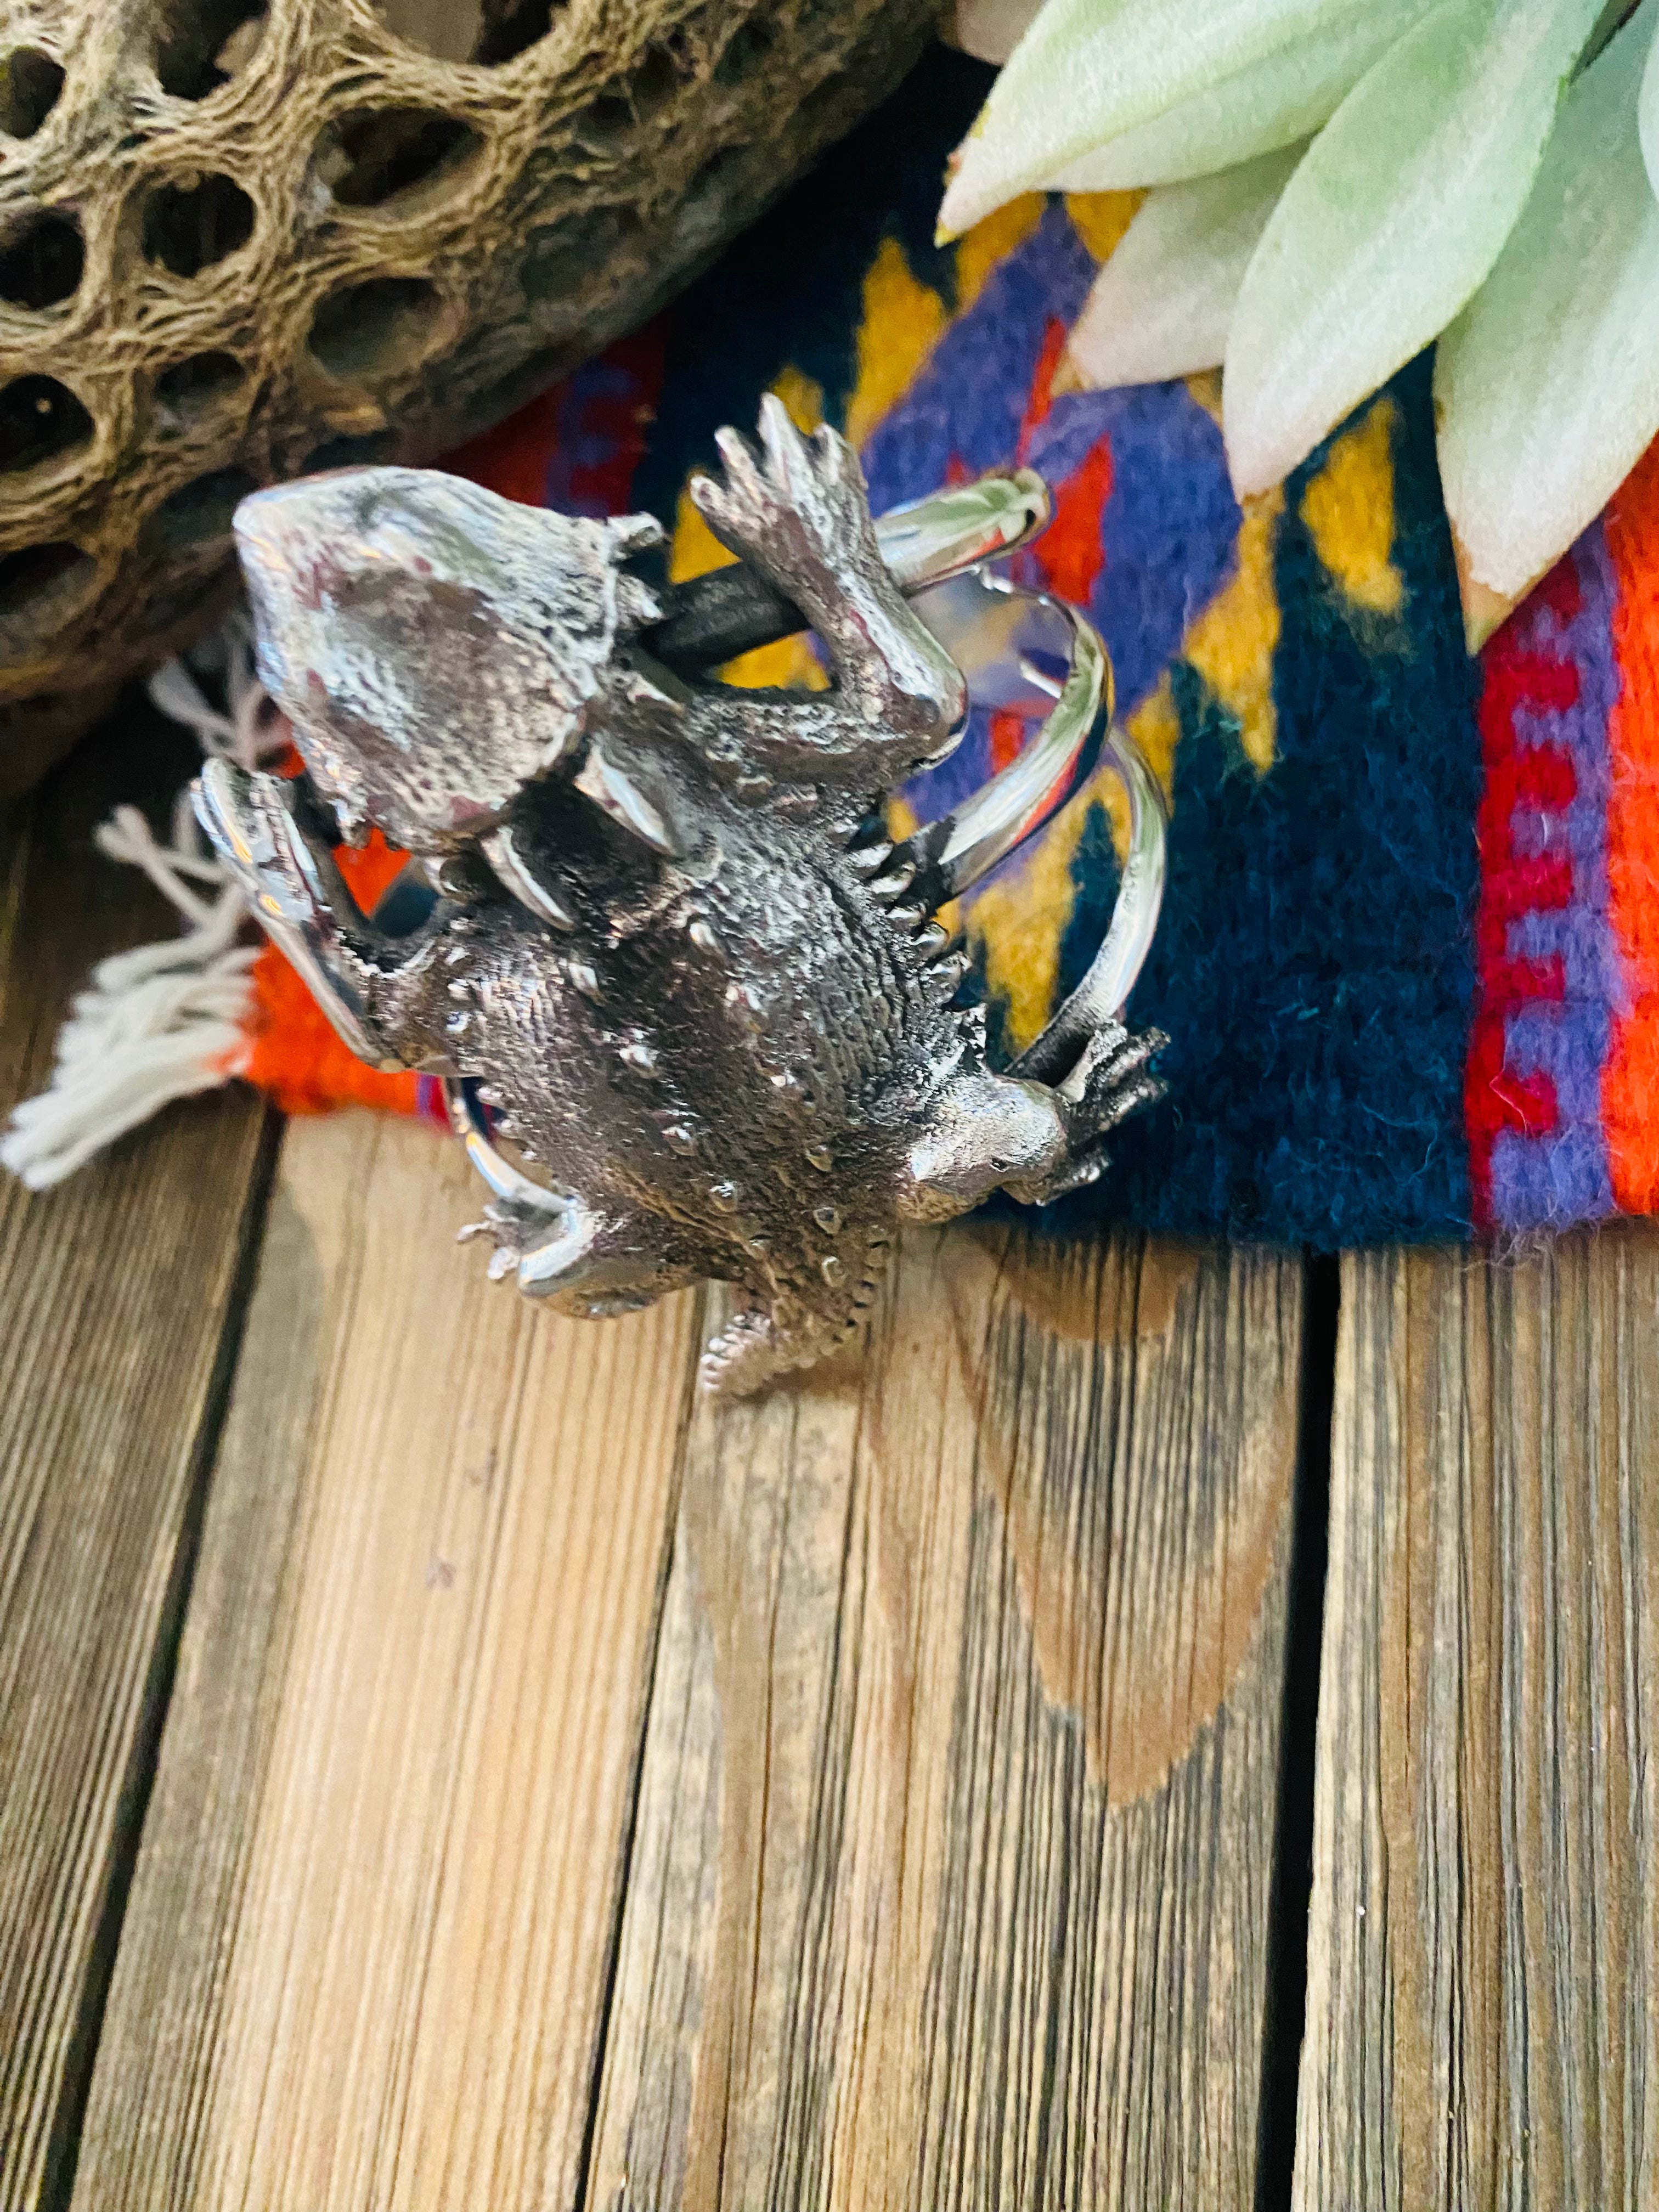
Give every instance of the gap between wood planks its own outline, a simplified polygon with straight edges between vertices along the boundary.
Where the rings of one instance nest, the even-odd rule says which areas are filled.
[[[106,1890],[81,1991],[70,2046],[48,2136],[39,2212],[66,2212],[73,2194],[82,2125],[144,1820],[155,1778],[161,1734],[171,1695],[214,1468],[235,1376],[253,1280],[258,1269],[282,1134],[281,1117],[267,1111],[261,1130],[258,1158],[240,1230],[233,1286],[192,1455],[180,1537],[143,1695],[142,1711],[127,1764]]]
[[[188,1597],[189,1583],[276,1155],[276,1122],[245,1093],[164,1121],[46,1199],[0,1188],[0,1796],[7,1808],[0,1853],[0,2203],[58,2204],[67,2194]],[[161,719],[137,702],[27,799],[0,811],[0,1115],[46,1079],[63,1012],[95,959],[165,932],[174,918],[140,874],[111,867],[92,849],[91,830],[118,799],[163,810],[197,756]]]
[[[1334,1255],[1310,1254],[1305,1258],[1304,1353],[1288,1632],[1286,1640],[1280,1784],[1269,1916],[1269,1975],[1256,2185],[1256,2212],[1285,2212],[1292,2199],[1299,2061],[1305,2014],[1308,1945],[1313,1869],[1315,1774],[1328,1530],[1332,1429],[1340,1298],[1340,1262]]]

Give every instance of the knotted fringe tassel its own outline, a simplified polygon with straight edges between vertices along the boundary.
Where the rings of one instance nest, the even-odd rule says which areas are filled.
[[[97,845],[110,858],[141,868],[178,911],[185,927],[181,936],[109,957],[97,965],[58,1036],[52,1079],[47,1091],[19,1106],[0,1140],[0,1164],[37,1191],[55,1184],[169,1101],[222,1085],[237,1072],[252,1006],[251,969],[258,948],[237,941],[249,913],[240,890],[204,846],[185,791],[175,801],[171,844],[161,844],[137,808],[122,805],[94,834]],[[205,752],[228,756],[251,768],[286,743],[287,732],[255,677],[246,621],[236,616],[196,657],[198,666],[223,670],[229,712],[215,709],[181,659],[167,663],[151,679],[149,696],[161,711],[195,731]]]

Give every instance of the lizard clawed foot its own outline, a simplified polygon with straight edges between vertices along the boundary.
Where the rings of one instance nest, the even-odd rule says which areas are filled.
[[[1096,1181],[1109,1163],[1103,1139],[1131,1115],[1158,1102],[1168,1091],[1168,1084],[1150,1071],[1150,1063],[1170,1042],[1165,1032],[1154,1029],[1132,1034],[1121,1022],[1104,1024],[1085,1050],[1081,1098],[1066,1111],[1067,1133],[1073,1159],[1054,1175],[1038,1202],[1047,1205]]]
[[[849,752],[846,729],[833,748],[813,738],[811,750],[822,760],[843,751],[856,763],[868,797],[951,750],[964,720],[967,698],[964,679],[950,655],[904,601],[882,560],[857,457],[844,438],[827,425],[804,437],[774,394],[761,402],[760,455],[732,428],[715,433],[725,474],[692,477],[690,495],[717,537],[792,602],[826,647],[836,691],[854,712],[858,732]]]
[[[1054,1095],[1066,1133],[1066,1156],[1042,1176],[1008,1181],[1009,1193],[1022,1203],[1046,1206],[1096,1182],[1110,1162],[1103,1140],[1126,1118],[1165,1096],[1169,1085],[1150,1070],[1150,1063],[1169,1043],[1165,1033],[1153,1029],[1133,1035],[1119,1021],[1104,1024],[1090,1042],[1077,1070]]]
[[[468,1224],[459,1232],[458,1242],[486,1236],[495,1244],[487,1271],[492,1281],[512,1278],[521,1292],[575,1318],[605,1318],[644,1309],[666,1292],[694,1279],[694,1272],[643,1251],[622,1224],[612,1222],[580,1200],[548,1193],[545,1203],[504,1194],[487,1202],[483,1220]]]
[[[718,430],[715,441],[724,465],[724,477],[693,476],[690,495],[718,538],[793,601],[815,629],[834,626],[844,607],[847,576],[860,564],[880,572],[880,559],[857,458],[845,440],[827,424],[804,437],[775,396],[769,393],[760,404],[761,455],[733,428]]]
[[[458,1242],[487,1236],[494,1245],[487,1270],[491,1281],[514,1277],[520,1291],[532,1297],[562,1299],[590,1273],[603,1225],[602,1218],[576,1200],[564,1200],[550,1194],[545,1206],[507,1195],[493,1199],[486,1205],[483,1220],[465,1225],[458,1234]],[[585,1300],[576,1310],[586,1314],[592,1308]],[[622,1310],[607,1301],[605,1310]]]
[[[1075,1111],[1081,1124],[1094,1139],[1104,1134],[1132,1113],[1166,1095],[1167,1084],[1148,1072],[1151,1063],[1169,1044],[1167,1034],[1155,1028],[1133,1034],[1119,1021],[1105,1024],[1086,1046],[1079,1071],[1082,1077],[1081,1097]]]

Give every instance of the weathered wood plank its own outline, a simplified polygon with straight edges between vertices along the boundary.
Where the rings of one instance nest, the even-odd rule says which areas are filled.
[[[175,1107],[55,1193],[34,1198],[0,1175],[0,2208],[10,2212],[55,2193],[74,2139],[130,1857],[131,1818],[143,1802],[199,1510],[207,1439],[216,1420],[248,1243],[259,1219],[270,1165],[261,1106],[240,1092]],[[48,1075],[56,1031],[72,994],[98,957],[167,931],[175,917],[142,878],[98,857],[89,831],[117,799],[168,800],[195,756],[126,720],[78,753],[0,829],[0,1121]]]
[[[653,1694],[587,2203],[603,2212],[678,2208],[1201,2206],[1223,2212],[1253,2203],[1300,1355],[1302,1265],[1289,1256],[1143,1243],[1040,1244],[1000,1227],[909,1241],[867,1358],[757,1404],[699,1407],[694,1419]]]
[[[251,2204],[265,2212],[362,2212],[364,2207],[570,2205],[592,2083],[696,1345],[693,1299],[599,1328],[534,1311],[442,1238],[477,1206],[465,1164],[428,1130],[362,1116],[293,1126],[285,1141],[267,1251],[252,1309],[89,2103],[75,2203],[100,2211]]]
[[[1301,2212],[1377,2208],[1632,2212],[1659,2202],[1659,1250],[1653,1230],[1572,1237],[1517,1265],[1492,1267],[1463,1253],[1379,1253],[1344,1261],[1316,1795],[1315,1871],[1294,2200]]]

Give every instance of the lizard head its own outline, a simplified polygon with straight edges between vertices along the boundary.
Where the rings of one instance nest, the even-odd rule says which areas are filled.
[[[600,522],[520,506],[463,480],[430,471],[380,467],[342,471],[253,494],[238,507],[234,528],[254,617],[260,678],[289,718],[314,788],[333,808],[343,836],[356,840],[374,823],[394,843],[428,855],[455,851],[489,833],[526,785],[544,775],[574,750],[617,641],[657,614],[649,590],[621,564],[661,533],[647,516]]]

